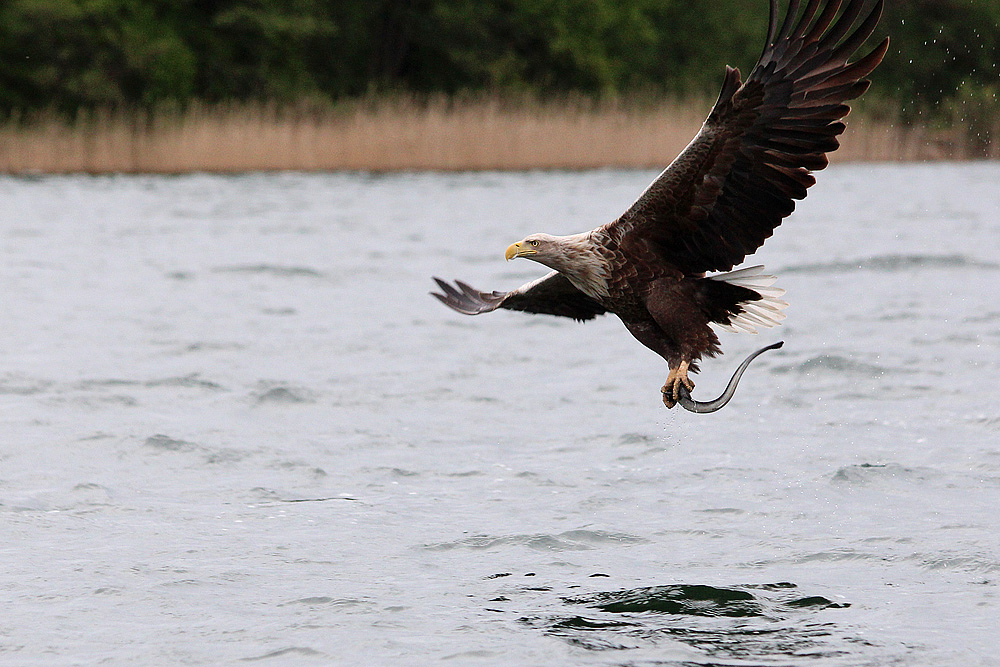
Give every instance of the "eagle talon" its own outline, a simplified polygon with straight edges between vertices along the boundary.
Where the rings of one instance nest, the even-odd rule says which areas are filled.
[[[671,393],[669,393],[666,386],[661,390],[663,403],[669,410],[676,405],[676,401],[672,397]]]
[[[694,382],[688,377],[687,373],[689,366],[689,361],[684,361],[677,367],[671,369],[665,384],[661,389],[662,396],[664,404],[668,409],[674,407],[681,398],[681,387],[686,388],[689,396],[694,387]]]

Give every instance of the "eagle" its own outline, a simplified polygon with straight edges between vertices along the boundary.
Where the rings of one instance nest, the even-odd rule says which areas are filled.
[[[749,333],[781,323],[787,303],[780,298],[784,293],[760,265],[733,270],[766,241],[816,181],[812,173],[828,166],[827,154],[837,149],[850,107],[845,103],[860,96],[871,84],[866,78],[882,60],[888,48],[888,37],[857,60],[850,61],[875,30],[883,10],[883,0],[791,0],[779,25],[778,0],[770,0],[769,24],[764,49],[745,82],[738,69],[727,66],[719,97],[696,136],[620,217],[591,231],[564,236],[534,233],[506,248],[505,259],[526,258],[547,266],[553,271],[510,292],[481,292],[458,280],[452,285],[435,277],[442,293],[431,294],[459,313],[474,315],[502,309],[588,320],[612,312],[636,339],[667,362],[669,372],[660,394],[667,409],[677,404],[699,412],[713,411],[729,400],[723,395],[710,410],[690,397],[700,359],[721,354],[720,341],[712,326]],[[730,397],[743,370],[753,357],[776,344],[751,355],[733,377],[726,392]]]

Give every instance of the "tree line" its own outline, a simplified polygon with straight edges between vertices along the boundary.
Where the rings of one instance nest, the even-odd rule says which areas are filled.
[[[597,99],[642,95],[648,98],[701,96],[717,94],[725,64],[738,65],[745,74],[757,59],[766,30],[767,0],[0,0],[0,118],[25,117],[40,109],[73,115],[82,110],[155,110],[201,103],[333,101],[383,94],[466,96],[493,94],[548,98],[561,95],[580,95]],[[889,0],[877,36],[891,35],[891,50],[873,77],[872,102],[907,120],[995,114],[1000,81],[1000,0]]]

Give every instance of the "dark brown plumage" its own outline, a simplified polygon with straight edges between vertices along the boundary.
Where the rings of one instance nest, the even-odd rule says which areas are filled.
[[[671,371],[661,393],[668,408],[677,402],[681,387],[694,388],[687,371],[696,372],[698,359],[720,353],[719,340],[709,324],[754,331],[756,326],[772,326],[782,318],[781,290],[770,287],[773,277],[761,275],[760,266],[707,277],[707,272],[729,271],[762,245],[815,182],[812,172],[827,167],[827,153],[837,150],[849,109],[846,102],[863,94],[870,82],[864,79],[881,61],[888,47],[888,38],[855,62],[848,61],[875,30],[884,0],[805,0],[792,0],[779,26],[778,0],[771,0],[768,36],[760,59],[744,83],[735,68],[727,68],[720,96],[697,136],[619,219],[587,233],[561,237],[537,234],[509,247],[506,258],[527,257],[555,269],[551,274],[510,292],[482,293],[458,281],[457,288],[435,278],[443,293],[433,295],[460,313],[477,314],[500,308],[589,320],[608,311],[617,314],[634,337],[667,360]]]

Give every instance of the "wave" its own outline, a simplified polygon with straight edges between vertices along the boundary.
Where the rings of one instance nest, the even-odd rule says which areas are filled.
[[[288,266],[284,266],[264,264],[259,264],[255,265],[239,265],[216,267],[211,272],[222,273],[261,274],[282,277],[324,277],[325,274],[319,271],[308,267]]]
[[[941,477],[941,473],[929,468],[920,467],[916,468],[907,467],[896,463],[863,463],[844,466],[838,469],[831,478],[833,482],[852,484],[865,484],[886,481],[923,481]]]
[[[606,531],[572,530],[557,534],[521,534],[501,536],[478,535],[455,541],[423,545],[425,549],[436,551],[459,549],[485,550],[508,546],[525,546],[531,549],[541,551],[577,551],[591,549],[598,545],[615,544],[634,544],[647,542],[644,538],[628,534]]]
[[[883,377],[888,374],[912,374],[921,372],[915,369],[900,367],[896,368],[857,361],[843,356],[832,354],[821,354],[807,359],[799,363],[777,366],[770,371],[777,374],[798,373],[803,374],[826,371],[839,374],[849,374],[875,378]]]
[[[891,254],[870,257],[852,261],[840,261],[792,265],[780,269],[780,274],[813,274],[846,273],[861,271],[887,272],[906,271],[925,269],[962,269],[995,270],[1000,269],[1000,264],[984,261],[958,254],[940,255],[924,255],[920,254],[908,255]]]
[[[310,389],[303,387],[286,385],[281,383],[275,384],[263,382],[261,388],[250,396],[255,405],[290,405],[316,403],[315,393]]]
[[[562,604],[577,608],[567,613],[545,613],[520,617],[520,623],[582,649],[594,651],[653,649],[659,654],[668,649],[670,643],[685,645],[700,653],[698,662],[692,662],[690,654],[676,661],[656,662],[663,665],[728,664],[735,659],[741,665],[775,664],[772,660],[783,660],[808,654],[812,657],[843,656],[854,639],[833,623],[820,621],[815,614],[824,610],[849,607],[849,603],[839,603],[819,595],[803,595],[792,582],[721,587],[697,584],[679,584],[600,592],[561,598]]]
[[[569,604],[579,604],[610,613],[636,613],[653,612],[657,613],[700,616],[747,617],[774,615],[775,611],[809,608],[843,607],[847,605],[837,603],[820,596],[801,597],[796,595],[784,595],[776,599],[769,599],[750,592],[747,588],[770,591],[783,591],[795,589],[795,584],[781,583],[729,588],[720,588],[707,585],[666,585],[608,592],[603,592],[562,599]]]

